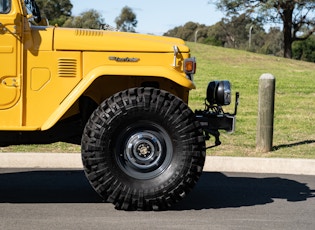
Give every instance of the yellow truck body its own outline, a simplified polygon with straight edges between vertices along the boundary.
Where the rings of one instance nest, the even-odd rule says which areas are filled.
[[[231,103],[231,90],[229,81],[213,81],[209,83],[206,96],[205,110],[193,112],[188,105],[189,91],[195,88],[193,78],[196,71],[196,59],[190,56],[190,50],[183,40],[177,38],[111,31],[70,28],[60,28],[56,26],[49,26],[41,16],[35,0],[0,0],[0,146],[19,144],[38,144],[62,141],[80,144],[85,174],[96,192],[105,200],[114,203],[117,209],[132,210],[161,210],[169,208],[183,198],[193,187],[200,177],[205,159],[205,140],[215,136],[215,145],[221,144],[218,129],[233,131],[235,122],[236,108],[234,114],[224,113],[222,107]]]
[[[52,128],[59,120],[79,112],[77,101],[81,95],[88,94],[98,103],[104,100],[111,95],[124,89],[149,84],[154,84],[175,94],[182,98],[187,102],[189,90],[195,87],[192,81],[186,77],[181,64],[185,58],[189,58],[189,48],[179,39],[138,34],[96,30],[74,29],[32,25],[27,18],[27,12],[19,1],[12,1],[11,10],[5,14],[0,14],[1,29],[0,44],[0,61],[2,70],[0,74],[0,126],[1,130],[45,130]],[[174,58],[173,46],[177,46],[181,53]],[[98,85],[94,82],[105,82]]]

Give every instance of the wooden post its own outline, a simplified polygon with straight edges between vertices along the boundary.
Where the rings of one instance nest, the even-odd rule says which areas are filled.
[[[259,80],[259,90],[258,113],[257,129],[256,140],[256,150],[260,152],[268,152],[272,150],[273,140],[274,111],[275,89],[275,77],[270,74],[262,74]]]

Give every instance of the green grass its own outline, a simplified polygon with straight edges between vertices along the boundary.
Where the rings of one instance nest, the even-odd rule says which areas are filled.
[[[222,80],[226,79],[231,81],[234,93],[240,91],[240,103],[237,116],[236,133],[230,134],[221,131],[221,137],[222,145],[208,150],[207,155],[226,156],[257,157],[315,158],[315,64],[306,62],[292,60],[276,57],[256,54],[248,52],[204,45],[192,43],[188,43],[193,55],[197,58],[197,73],[195,77],[195,81],[197,88],[191,92],[189,105],[194,109],[204,109],[203,105],[206,92],[206,88],[209,81],[217,79]],[[258,89],[259,77],[264,73],[270,73],[274,75],[276,79],[275,115],[274,128],[274,142],[273,140],[274,151],[267,153],[261,153],[256,151],[256,128],[258,109]],[[25,152],[80,152],[79,146],[69,145],[62,143],[56,143],[51,145],[12,146],[4,148],[0,148],[0,152],[16,152],[20,151]],[[233,112],[234,105],[227,107],[227,111]],[[211,139],[206,145],[212,145],[214,139]]]
[[[34,152],[53,153],[76,153],[80,152],[80,146],[78,145],[70,144],[62,142],[59,142],[51,144],[35,145],[14,145],[6,147],[0,147],[0,153],[3,152]]]
[[[229,156],[272,157],[309,158],[315,158],[315,64],[311,63],[270,56],[256,54],[248,52],[236,50],[191,43],[189,43],[193,55],[196,56],[198,65],[195,80],[197,90],[192,91],[190,96],[190,106],[193,108],[203,109],[201,103],[204,97],[208,81],[218,79],[227,79],[231,81],[234,93],[237,91],[240,92],[240,103],[237,118],[236,132],[232,134],[227,134],[221,131],[221,137],[222,145],[216,148],[207,150],[208,155]],[[275,110],[273,151],[268,153],[261,153],[256,151],[256,129],[258,109],[258,91],[259,77],[265,73],[270,73],[275,76],[276,80]],[[229,105],[228,111],[232,112],[234,107]],[[210,141],[207,145],[211,145]]]

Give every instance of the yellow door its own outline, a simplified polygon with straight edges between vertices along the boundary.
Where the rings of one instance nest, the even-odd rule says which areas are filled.
[[[21,27],[19,17],[15,11],[11,9],[11,0],[0,0],[0,110],[7,109],[12,107],[19,101],[21,93],[20,90],[20,82],[21,78],[20,73],[20,63],[21,45],[19,40],[21,39],[17,32]]]

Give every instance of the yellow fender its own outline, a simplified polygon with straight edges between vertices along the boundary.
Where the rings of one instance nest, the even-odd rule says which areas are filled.
[[[185,77],[184,74],[180,74],[177,70],[171,68],[167,68],[162,66],[141,66],[143,67],[135,66],[125,66],[121,68],[114,66],[101,66],[94,69],[87,74],[72,91],[63,101],[55,111],[51,115],[46,122],[42,125],[41,130],[47,130],[57,123],[60,119],[70,108],[87,89],[98,77],[103,76],[138,76],[151,76],[155,77],[168,79],[189,90],[195,89],[195,84],[190,80]]]

